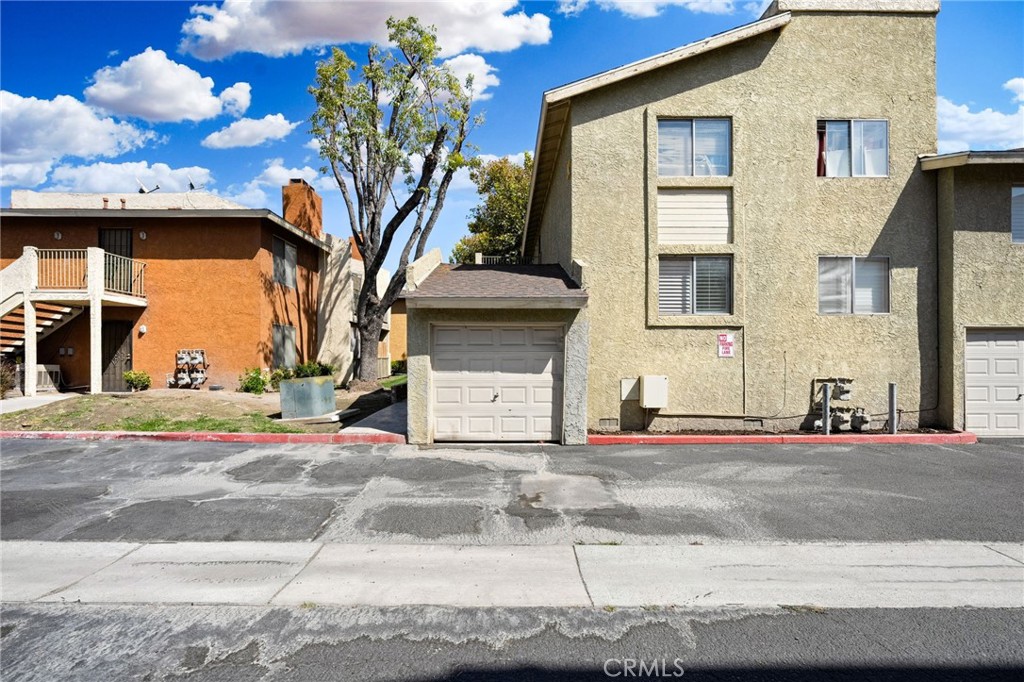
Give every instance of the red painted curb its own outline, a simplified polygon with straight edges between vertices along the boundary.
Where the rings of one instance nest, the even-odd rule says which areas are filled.
[[[748,435],[698,435],[664,434],[609,435],[595,434],[588,436],[588,445],[638,444],[685,445],[735,444],[745,445],[768,444],[972,444],[977,442],[977,436],[969,431],[957,433],[913,434],[857,434],[835,435],[796,434]]]
[[[374,434],[360,433],[293,434],[283,433],[219,433],[197,432],[148,432],[92,431],[62,432],[54,431],[0,431],[0,439],[79,440],[105,441],[110,440],[134,440],[176,442],[219,442],[265,444],[386,444],[391,443],[404,444],[407,440],[398,434],[378,433]]]

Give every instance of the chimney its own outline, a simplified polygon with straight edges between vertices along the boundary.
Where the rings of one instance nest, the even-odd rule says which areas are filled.
[[[285,220],[318,239],[323,239],[322,216],[322,199],[306,181],[300,178],[290,179],[290,183],[282,188],[282,213]]]
[[[109,202],[109,198],[103,196],[102,201],[103,205],[103,209],[107,209],[108,207]]]
[[[121,209],[126,209],[126,200],[125,198],[121,198],[120,201],[121,205]]]

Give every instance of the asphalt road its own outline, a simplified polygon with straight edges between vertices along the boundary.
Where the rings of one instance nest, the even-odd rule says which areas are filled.
[[[0,533],[4,539],[139,541],[312,541],[361,543],[540,544],[604,543],[649,544],[704,542],[977,540],[1024,541],[1024,441],[992,441],[960,446],[618,446],[586,447],[418,448],[411,446],[334,446],[8,440],[0,444]]]
[[[372,609],[296,609],[224,607],[103,607],[34,605],[3,608],[0,672],[5,680],[190,680],[194,681],[283,680],[500,681],[646,679],[720,680],[1015,680],[1024,674],[1024,610],[840,610],[760,613],[732,611],[693,612],[626,610],[607,612],[592,609],[466,610],[430,608]]]

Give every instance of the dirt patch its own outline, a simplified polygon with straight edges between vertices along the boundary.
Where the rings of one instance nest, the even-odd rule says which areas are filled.
[[[0,430],[50,430],[67,431],[100,430],[331,433],[339,429],[339,423],[325,420],[280,421],[280,396],[276,392],[259,395],[229,391],[155,389],[138,393],[83,395],[31,409],[0,415]],[[392,403],[391,392],[371,384],[366,390],[336,390],[336,410],[353,408],[359,411],[345,418],[342,423],[347,426]]]

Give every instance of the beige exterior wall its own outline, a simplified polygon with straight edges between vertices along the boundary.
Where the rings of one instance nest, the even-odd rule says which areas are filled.
[[[651,417],[650,428],[742,428],[744,416],[808,415],[814,378],[853,377],[855,398],[848,405],[885,413],[887,382],[898,382],[905,426],[937,420],[936,246],[934,181],[919,169],[916,155],[936,150],[934,15],[794,14],[788,27],[574,98],[570,126],[549,197],[540,238],[541,262],[558,262],[570,273],[573,259],[585,264],[590,332],[588,427],[596,430],[601,419],[619,419],[621,429],[648,426],[637,401],[620,401],[620,380],[649,373],[669,375],[670,406]],[[658,254],[729,254],[733,257],[734,314],[718,317],[661,318],[657,312]],[[731,117],[733,168],[731,177],[658,180],[656,153],[657,117]],[[729,188],[733,193],[734,236],[732,245],[657,246],[656,197],[658,186]],[[882,315],[820,316],[817,309],[817,258],[822,255],[886,256],[891,264],[891,313]],[[889,120],[889,178],[818,178],[815,173],[817,120],[876,118]],[[736,358],[718,359],[716,341],[720,332],[735,334]],[[806,421],[799,417],[788,421],[763,421],[764,429],[789,428]],[[558,248],[571,243],[570,255]]]
[[[964,355],[967,330],[1006,327],[1024,327],[1024,244],[1010,242],[1011,186],[1024,186],[1024,165],[967,165],[943,169],[933,174],[938,176],[940,280],[941,301],[940,326],[942,331],[940,382],[944,422],[958,429],[964,428]]]

